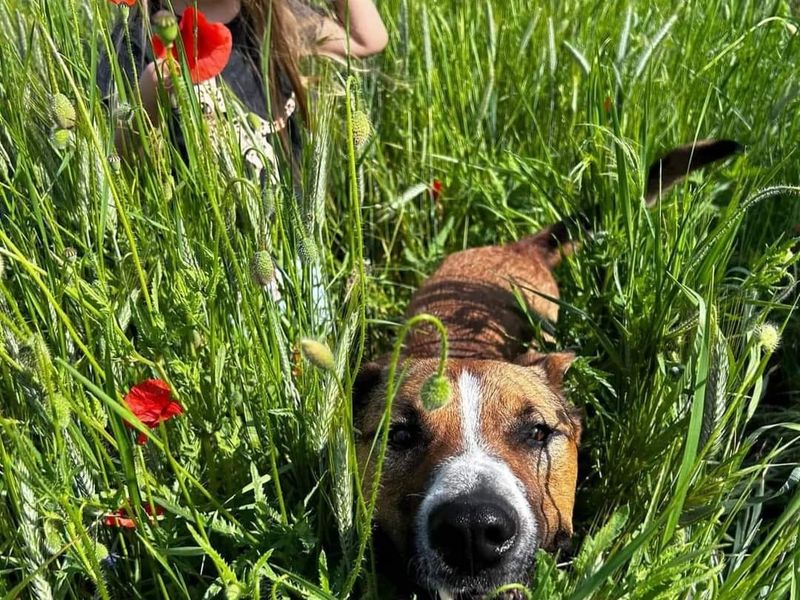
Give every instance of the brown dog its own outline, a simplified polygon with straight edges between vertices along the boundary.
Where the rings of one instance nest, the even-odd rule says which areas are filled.
[[[559,305],[547,299],[560,297],[552,270],[573,247],[567,222],[562,222],[509,245],[470,249],[450,255],[413,296],[406,317],[426,313],[438,317],[447,329],[450,350],[445,372],[454,393],[445,407],[427,412],[420,401],[422,385],[436,372],[440,340],[435,330],[421,327],[409,336],[403,354],[404,377],[394,399],[389,438],[375,518],[376,534],[388,543],[390,559],[419,591],[438,592],[441,598],[477,598],[501,585],[525,580],[537,549],[553,550],[572,535],[572,515],[577,477],[577,461],[581,430],[579,414],[562,395],[562,380],[574,357],[571,353],[543,354],[529,347],[532,337],[529,318],[520,308],[519,296],[532,314],[555,324]],[[354,387],[356,427],[360,430],[359,461],[368,465],[364,481],[371,482],[375,461],[368,458],[386,406],[386,360],[365,365]],[[650,167],[645,198],[647,205],[689,172],[739,151],[736,142],[707,140],[673,150]]]

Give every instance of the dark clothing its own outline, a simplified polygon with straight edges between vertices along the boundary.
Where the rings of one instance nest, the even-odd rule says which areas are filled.
[[[271,121],[273,114],[282,115],[283,107],[270,111],[270,100],[261,71],[261,43],[245,16],[240,13],[226,25],[232,33],[232,50],[229,61],[220,77],[247,111],[254,113],[266,121]],[[154,58],[141,13],[135,11],[127,23],[118,23],[112,32],[112,43],[119,66],[130,88],[134,90],[138,83],[140,74]],[[97,82],[104,97],[108,100],[115,96],[116,87],[109,57],[103,52],[97,76]],[[289,139],[294,153],[298,153],[301,143],[296,117],[292,114],[287,123]],[[280,74],[278,78],[281,87],[279,96],[282,102],[288,101],[292,95],[292,87],[287,77]],[[170,124],[178,144],[182,147],[181,134]],[[157,2],[151,2],[151,15],[161,8]],[[135,99],[135,94],[129,96]]]

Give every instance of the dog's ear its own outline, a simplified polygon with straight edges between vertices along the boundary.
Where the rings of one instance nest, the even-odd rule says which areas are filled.
[[[357,414],[367,405],[372,391],[381,383],[384,366],[381,362],[374,361],[363,364],[353,383],[352,390],[353,413]]]
[[[534,349],[530,349],[525,353],[519,356],[514,362],[519,365],[524,366],[533,367],[541,371],[541,373],[550,384],[556,388],[561,388],[563,384],[564,376],[576,358],[576,354],[569,352],[541,353]]]
[[[645,193],[646,205],[651,206],[662,195],[691,172],[712,163],[729,157],[742,151],[743,147],[738,143],[732,140],[723,140],[705,139],[673,149],[654,162],[649,169]]]

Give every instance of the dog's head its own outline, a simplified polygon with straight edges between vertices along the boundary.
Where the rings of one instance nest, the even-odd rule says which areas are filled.
[[[388,444],[375,518],[376,526],[390,539],[398,558],[411,567],[421,588],[458,598],[475,598],[501,585],[525,580],[537,548],[552,549],[572,532],[571,520],[576,486],[578,447],[581,429],[578,415],[561,394],[561,380],[573,357],[570,353],[529,356],[526,366],[495,361],[449,359],[445,373],[452,386],[452,398],[446,406],[429,412],[422,407],[421,394],[424,383],[437,369],[436,359],[409,359],[405,364],[407,372],[399,387],[393,405]],[[375,364],[365,366],[355,387],[356,419],[360,430],[359,457],[361,465],[367,464],[364,482],[369,486],[374,474],[375,456],[370,457],[386,404],[387,369]]]

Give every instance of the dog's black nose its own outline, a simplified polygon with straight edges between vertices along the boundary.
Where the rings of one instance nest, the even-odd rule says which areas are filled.
[[[430,544],[450,567],[459,572],[473,574],[498,565],[513,547],[519,526],[518,516],[513,508],[501,498],[495,495],[481,494],[470,494],[443,503],[433,509],[429,516],[428,529]]]

